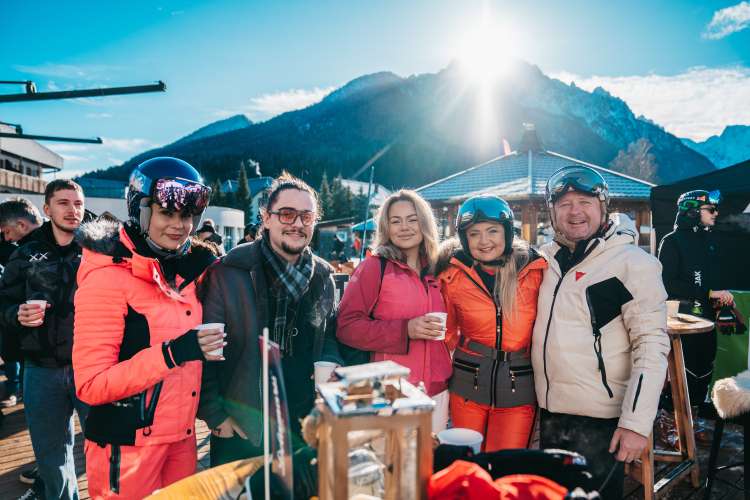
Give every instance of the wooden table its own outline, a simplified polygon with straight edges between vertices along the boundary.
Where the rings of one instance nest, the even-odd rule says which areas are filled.
[[[714,322],[698,317],[679,313],[676,317],[667,319],[667,332],[670,336],[671,350],[668,359],[668,370],[676,424],[679,437],[679,451],[653,450],[653,460],[658,461],[675,463],[675,465],[653,488],[654,494],[657,494],[671,483],[689,474],[694,489],[700,487],[699,474],[699,466],[697,458],[692,416],[681,339],[683,335],[703,334],[712,331],[715,327]]]

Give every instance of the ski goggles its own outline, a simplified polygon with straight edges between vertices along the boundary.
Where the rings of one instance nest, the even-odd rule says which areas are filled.
[[[457,215],[456,226],[459,231],[463,231],[471,225],[480,222],[495,222],[500,223],[513,220],[513,213],[506,201],[494,196],[480,196],[466,201],[461,207]]]
[[[576,191],[596,196],[602,201],[606,201],[608,197],[608,187],[606,182],[600,174],[591,168],[580,166],[570,166],[568,167],[563,167],[552,175],[547,182],[546,193],[547,202],[554,203],[562,196],[569,191]]]
[[[208,206],[211,191],[209,187],[194,181],[178,178],[162,178],[155,182],[151,197],[151,201],[161,207],[171,211],[181,212],[185,212],[193,216],[201,214]]]

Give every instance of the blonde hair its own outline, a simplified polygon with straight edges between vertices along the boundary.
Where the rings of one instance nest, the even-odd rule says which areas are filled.
[[[433,272],[437,262],[439,250],[438,231],[434,215],[428,202],[413,190],[402,189],[390,195],[379,209],[376,218],[377,223],[375,237],[375,253],[383,256],[383,252],[396,256],[400,261],[405,259],[401,251],[390,241],[389,230],[389,210],[394,203],[403,201],[411,203],[415,208],[423,240],[420,246],[420,255],[426,259],[430,272]]]
[[[513,251],[509,257],[504,257],[505,265],[497,267],[495,285],[493,292],[494,299],[506,316],[513,317],[517,312],[515,305],[518,277],[518,272],[526,266],[530,260],[530,248],[528,243],[524,239],[514,237],[512,245]]]

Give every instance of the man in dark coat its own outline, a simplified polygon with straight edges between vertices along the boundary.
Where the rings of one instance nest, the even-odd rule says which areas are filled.
[[[223,362],[205,364],[198,415],[213,430],[211,438],[211,466],[262,454],[262,371],[259,341],[263,328],[268,327],[270,339],[280,345],[293,448],[302,445],[299,420],[313,408],[315,389],[313,381],[314,361],[325,360],[341,364],[335,333],[334,285],[331,266],[312,253],[309,247],[318,213],[318,195],[303,181],[284,174],[272,186],[267,207],[263,212],[263,238],[237,247],[206,273],[202,295],[204,322],[225,322],[227,336]]]
[[[716,320],[716,308],[735,303],[732,294],[723,287],[720,271],[721,262],[720,241],[713,230],[719,210],[720,193],[697,190],[684,193],[679,197],[674,230],[663,238],[660,245],[658,257],[662,264],[662,278],[670,300],[681,300],[680,311],[712,320]],[[682,342],[691,404],[696,407],[704,403],[712,376],[717,347],[716,331],[705,334],[683,336]]]

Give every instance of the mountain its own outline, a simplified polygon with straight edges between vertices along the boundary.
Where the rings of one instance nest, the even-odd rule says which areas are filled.
[[[317,186],[324,171],[331,177],[340,174],[348,178],[386,145],[392,146],[376,163],[375,180],[386,187],[419,186],[500,155],[504,139],[517,146],[525,123],[534,123],[545,148],[586,161],[644,177],[655,182],[669,182],[715,169],[710,161],[655,124],[634,115],[625,102],[599,88],[589,92],[547,77],[536,66],[516,61],[505,77],[488,89],[468,83],[455,64],[437,73],[403,77],[387,72],[376,73],[355,79],[307,108],[282,114],[267,121],[217,135],[176,143],[138,155],[122,165],[86,175],[95,177],[125,180],[135,164],[156,155],[173,155],[193,163],[208,180],[236,178],[240,163],[250,158],[259,162],[264,175],[274,175],[286,169]]]
[[[241,113],[209,124],[174,142],[172,145],[181,144],[196,140],[218,135],[236,130],[247,128],[254,123]]]
[[[697,143],[689,139],[682,139],[682,142],[692,149],[702,154],[711,160],[717,167],[721,168],[733,165],[748,159],[750,159],[750,126],[744,125],[735,125],[726,127],[720,136],[713,136],[702,142]]]

